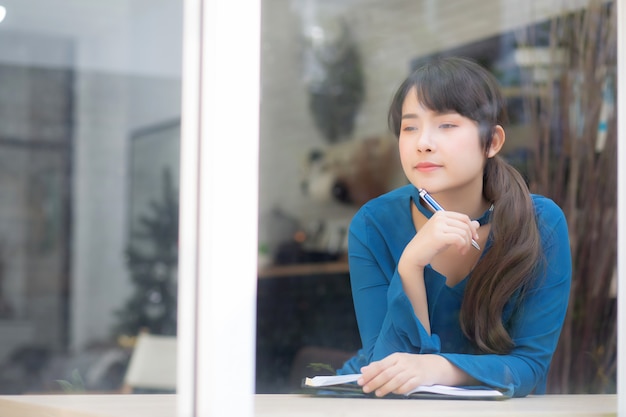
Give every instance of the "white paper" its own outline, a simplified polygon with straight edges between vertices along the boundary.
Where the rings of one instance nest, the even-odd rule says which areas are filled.
[[[462,397],[490,397],[503,396],[504,394],[500,391],[482,387],[475,389],[441,385],[434,385],[430,386],[419,386],[407,394],[418,393],[428,393],[453,396]],[[358,380],[361,374],[346,374],[348,375],[326,376],[318,376],[311,378],[306,378],[305,385],[311,387],[322,387],[354,382]]]

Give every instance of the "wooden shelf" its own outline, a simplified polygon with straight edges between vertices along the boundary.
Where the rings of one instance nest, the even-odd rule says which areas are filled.
[[[332,262],[310,263],[283,265],[274,265],[259,269],[258,274],[258,279],[276,278],[298,276],[306,276],[324,274],[349,273],[348,261],[344,259]]]

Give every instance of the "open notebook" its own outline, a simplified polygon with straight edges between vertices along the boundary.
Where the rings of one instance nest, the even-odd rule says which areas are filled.
[[[389,395],[384,398],[410,398],[463,399],[486,400],[504,399],[510,398],[500,391],[486,387],[479,386],[463,387],[459,387],[440,385],[433,385],[431,386],[419,386],[409,393],[402,395]],[[317,395],[326,396],[342,396],[373,397],[373,394],[367,394],[363,393],[362,389],[356,382],[361,374],[349,374],[347,375],[306,377],[301,384],[304,389]]]

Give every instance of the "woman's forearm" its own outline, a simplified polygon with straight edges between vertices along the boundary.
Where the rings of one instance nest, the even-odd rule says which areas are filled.
[[[415,314],[429,335],[431,333],[427,299],[423,273],[423,268],[407,267],[401,261],[398,267],[398,272],[401,278],[404,291],[411,303]]]

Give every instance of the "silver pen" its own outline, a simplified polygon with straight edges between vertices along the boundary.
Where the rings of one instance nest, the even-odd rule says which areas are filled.
[[[445,211],[443,207],[424,189],[419,189],[419,194],[422,199],[427,203],[431,210],[436,211]],[[477,242],[472,238],[471,242],[472,246],[478,250],[482,250],[481,249]]]

